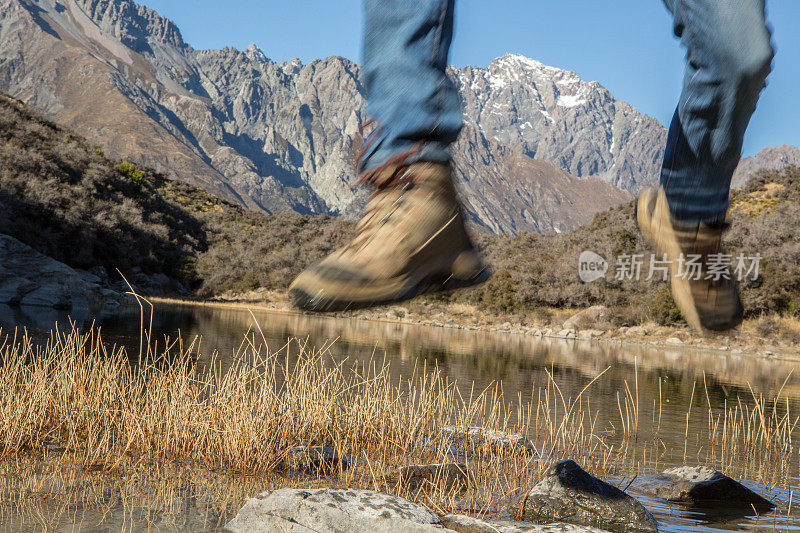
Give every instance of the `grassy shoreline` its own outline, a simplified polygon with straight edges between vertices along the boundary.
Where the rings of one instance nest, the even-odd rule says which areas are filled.
[[[108,350],[97,331],[54,333],[46,348],[37,347],[25,337],[11,337],[0,331],[0,465],[9,469],[25,458],[54,462],[62,470],[125,479],[157,464],[182,466],[189,472],[262,479],[260,490],[285,486],[320,484],[388,491],[425,505],[444,514],[465,507],[480,515],[501,515],[524,488],[532,485],[552,460],[568,456],[601,473],[612,467],[612,452],[596,440],[586,399],[576,398],[569,411],[556,416],[558,408],[554,381],[537,403],[507,402],[499,384],[466,398],[434,368],[422,368],[396,383],[389,376],[388,363],[359,366],[335,360],[324,346],[317,350],[296,339],[274,353],[263,353],[257,333],[246,339],[237,358],[225,369],[214,361],[202,369],[195,362],[192,347],[174,344],[157,353],[148,351],[138,363],[122,350]],[[477,482],[462,489],[437,485],[413,488],[391,474],[402,466],[468,459]],[[293,447],[326,445],[353,458],[355,466],[305,472],[301,479],[292,469],[287,454]],[[451,428],[481,428],[479,437],[458,436]],[[534,438],[538,447],[514,445],[524,434]],[[10,477],[22,479],[27,475],[16,470]]]

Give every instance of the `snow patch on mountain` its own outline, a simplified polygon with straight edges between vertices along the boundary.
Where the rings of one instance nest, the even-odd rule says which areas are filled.
[[[583,98],[579,95],[560,95],[557,100],[557,105],[562,106],[560,107],[570,108],[586,104],[587,100]]]

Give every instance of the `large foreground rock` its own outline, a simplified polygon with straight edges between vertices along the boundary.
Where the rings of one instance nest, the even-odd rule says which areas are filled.
[[[341,533],[345,532],[364,533],[393,533],[397,532],[420,533],[442,533],[447,531],[436,516],[427,509],[402,498],[372,491],[349,489],[281,489],[270,492],[266,492],[248,501],[226,527],[233,533],[262,533],[266,532],[305,533]]]
[[[671,501],[700,506],[717,505],[721,503],[727,506],[740,506],[748,508],[752,505],[759,509],[770,509],[774,507],[773,503],[735,480],[712,468],[705,466],[684,466],[666,470],[662,473],[637,480],[632,484],[632,489],[639,492]]]
[[[86,309],[91,305],[102,305],[110,293],[96,284],[88,282],[72,268],[40,253],[21,242],[7,235],[0,235],[0,304],[21,305],[68,309]]]
[[[532,489],[525,499],[521,519],[525,521],[540,523],[562,522],[596,527],[615,532],[632,532],[651,533],[657,531],[657,525],[651,514],[636,500],[621,490],[592,476],[580,468],[574,461],[569,460],[557,463],[550,467],[544,479]],[[516,515],[517,509],[511,509],[512,515]]]
[[[572,524],[557,523],[544,525],[538,525],[515,521],[486,521],[463,515],[448,515],[441,518],[443,526],[452,531],[459,533],[604,533],[604,530],[591,527]]]

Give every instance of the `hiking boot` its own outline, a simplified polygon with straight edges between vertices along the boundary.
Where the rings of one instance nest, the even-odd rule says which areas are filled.
[[[643,234],[655,247],[659,254],[665,254],[669,264],[672,295],[676,304],[691,327],[698,331],[724,331],[738,326],[743,320],[743,308],[731,268],[727,269],[726,277],[708,270],[716,254],[721,254],[721,236],[725,226],[713,227],[704,224],[681,226],[672,220],[663,188],[645,190],[637,200],[636,215],[638,225]],[[700,266],[695,270],[688,267],[688,259]]]
[[[450,165],[421,162],[372,173],[364,180],[376,188],[351,242],[301,273],[288,288],[293,304],[303,309],[317,311],[332,311],[359,308],[405,300],[422,293],[466,287],[483,282],[489,277],[489,270],[482,262],[468,235],[451,177]]]

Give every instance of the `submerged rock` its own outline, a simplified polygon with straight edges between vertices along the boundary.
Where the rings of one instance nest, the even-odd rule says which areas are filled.
[[[558,523],[543,525],[538,525],[515,521],[487,521],[463,515],[448,515],[441,518],[443,526],[452,531],[459,533],[606,533],[602,530],[592,527],[572,524]]]
[[[657,532],[656,521],[640,502],[621,490],[590,475],[573,461],[569,460],[557,463],[550,467],[544,479],[530,491],[525,498],[520,518],[526,521],[539,523],[546,522],[563,522],[596,527],[615,532],[633,532],[650,533]],[[511,509],[512,514],[516,514],[518,509]]]
[[[771,509],[776,506],[770,501],[735,480],[712,468],[705,466],[684,466],[666,470],[659,474],[635,480],[631,487],[634,490],[652,496],[675,502],[679,502],[693,505],[716,504],[722,503],[727,506],[742,506],[748,508],[752,505],[759,509]]]
[[[247,502],[225,528],[233,533],[259,533],[275,531],[297,533],[340,533],[344,532],[383,533],[405,532],[412,533],[443,533],[447,531],[436,516],[427,509],[402,498],[373,491],[350,489],[282,489],[270,492],[265,492]]]
[[[354,458],[340,453],[332,448],[325,446],[297,446],[287,450],[283,462],[284,468],[294,473],[311,474],[315,474],[320,473],[324,474],[331,473],[340,469],[345,470],[358,461]]]
[[[443,433],[451,438],[454,444],[465,444],[468,449],[472,449],[487,446],[497,451],[502,450],[508,451],[521,450],[527,453],[534,453],[536,450],[532,442],[528,439],[521,435],[501,431],[478,427],[467,427],[452,425],[447,425],[442,428]]]
[[[409,465],[401,467],[396,471],[387,475],[386,480],[391,486],[401,484],[413,491],[431,484],[436,485],[448,491],[456,487],[465,488],[474,484],[474,478],[467,468],[466,464],[456,463],[438,463],[440,464]]]

